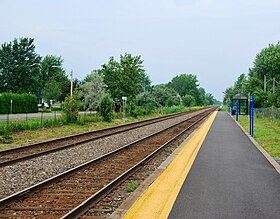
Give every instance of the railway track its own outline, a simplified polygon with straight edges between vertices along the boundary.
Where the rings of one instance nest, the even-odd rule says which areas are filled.
[[[9,165],[22,161],[24,161],[36,157],[51,153],[85,143],[112,135],[127,131],[159,122],[185,115],[195,111],[187,111],[189,112],[180,113],[141,121],[127,124],[108,128],[89,132],[83,133],[78,134],[56,139],[23,146],[0,151],[0,168]],[[206,109],[198,110],[199,111],[203,111]]]
[[[215,109],[210,109],[168,128],[136,141],[98,158],[63,173],[57,176],[5,198],[0,201],[0,218],[77,218],[90,208],[95,203],[126,179],[129,175],[138,169],[146,162],[171,142],[204,118]]]

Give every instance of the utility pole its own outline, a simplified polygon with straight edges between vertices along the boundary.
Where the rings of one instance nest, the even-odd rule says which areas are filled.
[[[12,114],[12,110],[13,106],[12,108],[13,100],[11,98],[10,103],[10,114]]]
[[[73,70],[71,70],[70,77],[71,82],[70,91],[70,95],[72,98],[73,92]]]
[[[273,86],[272,84],[273,88],[273,94],[275,94],[275,78],[273,78]]]
[[[266,75],[264,75],[264,93],[266,93]]]

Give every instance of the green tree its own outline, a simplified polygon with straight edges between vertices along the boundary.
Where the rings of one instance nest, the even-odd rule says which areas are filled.
[[[104,120],[105,121],[110,122],[112,120],[113,116],[113,101],[110,96],[109,94],[105,94],[102,99],[100,103],[100,113]]]
[[[205,91],[204,89],[199,87],[199,84],[196,76],[191,74],[180,74],[182,75],[175,76],[167,85],[168,87],[173,89],[180,94],[180,96],[190,95],[194,97],[195,97],[195,101],[197,105],[201,105],[201,106],[205,104]]]
[[[78,95],[75,92],[72,97],[68,96],[65,99],[64,106],[63,110],[66,116],[66,121],[70,123],[77,122],[79,109],[80,108],[80,104]]]
[[[196,104],[195,97],[191,95],[187,95],[189,94],[186,95],[182,98],[184,106],[190,107],[195,105]]]
[[[280,98],[280,90],[279,86],[280,82],[280,44],[279,42],[275,45],[271,44],[266,48],[264,48],[261,52],[257,54],[255,60],[251,69],[249,69],[249,84],[251,93],[255,93],[257,103],[257,107],[264,107],[273,106],[280,107],[279,96]],[[264,90],[264,84],[266,81],[266,90]]]
[[[232,86],[228,88],[223,92],[224,94],[223,103],[226,104],[230,102],[234,95],[234,87]]]
[[[168,88],[167,85],[168,84],[155,84],[157,85],[152,85],[151,88],[152,91],[154,91],[158,89],[164,89]]]
[[[205,93],[206,95],[205,89],[200,87],[199,89],[198,87],[198,92],[196,98],[196,103],[198,106],[202,106],[205,105],[206,100],[205,97]]]
[[[216,101],[213,95],[209,93],[208,92],[205,96],[205,101],[206,101],[205,105],[214,105]]]
[[[53,80],[48,80],[44,87],[43,94],[44,99],[49,102],[51,100],[60,100],[62,95],[62,91],[61,84],[55,80],[51,79]]]
[[[148,92],[152,90],[151,83],[151,81],[148,75],[144,72],[142,74],[141,88],[141,92],[145,92],[149,91]]]
[[[34,39],[28,38],[21,38],[19,39],[15,39],[11,42],[2,44],[0,50],[0,92],[23,93],[33,93],[37,91],[40,87],[40,62],[41,58],[35,51]]]
[[[151,111],[149,110],[154,110],[161,107],[161,106],[156,100],[153,94],[149,92],[144,92],[139,94],[138,94],[136,99],[137,101],[137,106],[139,106],[145,109]]]
[[[157,102],[163,106],[168,106],[177,105],[181,104],[182,101],[180,96],[175,90],[168,88],[158,88],[160,89],[155,89],[155,91],[153,91],[153,94],[156,101]]]
[[[80,86],[82,97],[83,95],[84,105],[86,110],[97,110],[99,106],[101,100],[105,93],[106,84],[103,82],[103,77],[97,72],[99,71],[92,71],[92,73],[86,76],[85,82]]]
[[[234,92],[235,94],[240,93],[245,94],[247,89],[247,78],[245,74],[243,72],[238,78],[236,82],[234,84]]]
[[[103,65],[101,71],[104,77],[104,81],[107,86],[107,89],[114,101],[116,105],[117,112],[121,106],[121,100],[122,96],[126,96],[132,103],[135,99],[137,94],[141,92],[142,85],[145,74],[144,75],[143,61],[140,56],[133,56],[130,54],[126,54],[124,55],[120,55],[120,61],[118,62],[112,57],[110,58],[108,63]]]
[[[177,76],[176,76],[168,83],[168,87],[173,89],[181,95],[179,96],[184,96],[188,94],[193,96],[196,97],[198,92],[198,85],[199,87],[198,81],[196,76],[191,74],[182,74]]]
[[[266,48],[262,49],[262,51],[256,55],[255,62],[254,60],[253,66],[249,71],[249,77],[253,76],[258,78],[262,80],[264,79],[264,74],[267,78],[268,79],[275,78],[279,80],[280,80],[280,43],[279,41],[276,45],[272,44],[271,44]]]
[[[57,57],[52,55],[46,55],[48,56],[44,57],[41,63],[41,71],[43,96],[48,102],[50,99],[54,99],[58,101],[63,101],[70,91],[70,80],[68,79],[64,69],[63,68],[63,60],[61,57]]]

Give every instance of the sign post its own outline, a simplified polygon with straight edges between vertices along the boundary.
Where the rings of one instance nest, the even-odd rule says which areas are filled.
[[[236,100],[236,121],[238,121],[239,107],[238,109],[239,105],[239,100]]]
[[[250,134],[253,138],[254,136],[254,94],[251,95],[250,104]]]

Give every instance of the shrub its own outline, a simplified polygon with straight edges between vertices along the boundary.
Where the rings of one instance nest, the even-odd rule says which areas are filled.
[[[12,101],[12,113],[37,113],[38,111],[37,102],[37,98],[35,95],[31,94],[16,94],[2,93],[0,96],[0,113],[2,114],[6,114],[10,113],[11,105],[11,99]]]
[[[175,106],[176,105],[169,107],[164,107],[163,110],[163,114],[169,114],[173,113],[185,111],[183,110],[185,109],[183,105]]]
[[[170,106],[176,105],[180,105],[182,101],[180,96],[178,95],[174,96],[172,96],[167,99],[165,103],[165,106],[172,107]]]
[[[137,100],[137,107],[131,113],[131,115],[137,117],[137,115],[144,115],[151,114],[153,111],[158,109],[162,107],[155,99],[152,93],[148,92],[143,92],[145,93],[139,93],[141,94],[137,95],[136,102]]]
[[[160,89],[156,89],[152,94],[157,102],[161,105],[164,106],[168,106],[177,105],[181,104],[181,98],[180,96],[175,90],[167,88],[158,88]]]
[[[113,101],[109,95],[110,94],[105,94],[100,103],[100,113],[104,120],[105,121],[110,122],[112,120],[113,114]]]
[[[182,98],[183,100],[184,107],[185,106],[190,107],[195,105],[196,103],[195,97],[191,95],[186,95]]]
[[[139,116],[144,115],[148,114],[146,113],[148,112],[144,109],[138,106],[136,106],[130,113],[130,115],[136,118]]]
[[[71,97],[69,96],[65,98],[64,106],[63,111],[65,113],[66,117],[66,122],[71,122],[69,123],[77,122],[79,109],[80,107],[80,103],[76,94],[75,94]]]

